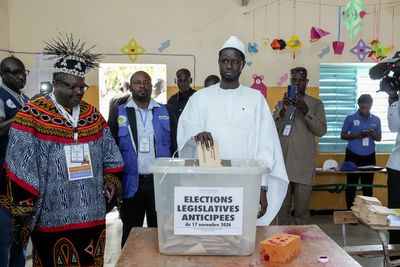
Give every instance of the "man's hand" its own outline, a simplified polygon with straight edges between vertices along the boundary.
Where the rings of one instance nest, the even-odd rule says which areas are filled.
[[[262,187],[260,190],[260,205],[261,207],[259,212],[258,213],[257,218],[261,218],[266,213],[267,207],[268,206],[266,193],[265,187]]]
[[[306,115],[309,109],[305,102],[304,101],[303,96],[298,94],[296,98],[296,106],[298,110],[299,110],[304,114],[302,115]]]
[[[213,138],[210,132],[202,132],[198,134],[194,137],[196,142],[196,143],[200,143],[201,145],[206,147],[207,149],[208,150],[214,146],[213,139]]]
[[[282,119],[283,118],[286,112],[290,107],[290,101],[287,96],[287,93],[285,93],[283,98],[282,100],[283,106],[281,110],[279,111],[279,115]]]
[[[108,201],[109,204],[113,198],[114,197],[116,192],[116,188],[115,184],[110,182],[106,182],[104,186],[104,192]]]

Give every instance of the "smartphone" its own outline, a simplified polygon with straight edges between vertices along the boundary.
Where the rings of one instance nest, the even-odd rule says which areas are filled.
[[[368,137],[368,135],[374,130],[370,129],[368,130],[362,130],[363,135],[364,137]]]
[[[288,85],[288,87],[287,96],[290,102],[294,102],[296,98],[297,93],[297,89],[296,85]]]

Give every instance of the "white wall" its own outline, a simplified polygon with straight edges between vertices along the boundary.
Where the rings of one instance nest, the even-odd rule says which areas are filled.
[[[9,16],[8,1],[6,0],[0,0],[0,49],[9,49]],[[9,54],[0,51],[0,58],[2,58],[8,55]]]
[[[343,28],[342,39],[347,43],[342,56],[330,54],[320,59],[318,55],[322,49],[330,45],[337,37],[337,5],[348,1],[325,0],[321,2],[334,6],[322,6],[321,28],[333,33],[315,43],[309,43],[309,34],[311,26],[318,26],[319,16],[319,6],[303,3],[297,3],[296,14],[296,31],[303,43],[303,47],[296,54],[296,58],[292,59],[292,53],[288,50],[277,52],[272,50],[268,43],[278,36],[278,18],[280,18],[280,36],[287,41],[294,32],[294,10],[292,1],[281,0],[281,13],[278,17],[278,4],[274,3],[268,6],[266,20],[264,4],[273,0],[251,0],[248,6],[241,7],[238,0],[100,0],[42,0],[38,1],[26,0],[9,0],[9,46],[11,50],[38,52],[43,48],[43,41],[55,37],[58,32],[70,33],[87,40],[89,44],[97,44],[95,51],[102,53],[120,53],[120,49],[133,37],[150,53],[158,53],[158,48],[163,41],[171,40],[171,46],[163,53],[194,54],[196,58],[196,84],[201,85],[208,74],[218,74],[217,61],[217,53],[222,43],[232,34],[239,36],[246,43],[255,40],[259,45],[260,52],[255,55],[248,55],[247,60],[253,62],[252,66],[245,66],[242,77],[242,82],[251,85],[253,73],[264,74],[267,86],[274,86],[279,77],[294,66],[305,66],[310,72],[310,86],[318,86],[319,62],[358,62],[357,58],[349,52],[361,36],[367,43],[374,39],[374,14],[370,13],[365,18],[365,24],[362,32],[351,41]],[[193,71],[193,60],[189,57],[157,57],[139,56],[138,63],[157,62],[168,64],[168,84],[172,86],[175,70],[185,66]],[[386,44],[391,44],[392,9],[385,9],[381,14],[380,40]],[[104,57],[103,62],[129,62],[126,56]],[[394,32],[395,49],[399,50],[400,34],[397,27]],[[21,55],[27,65],[34,65],[34,57]],[[95,71],[88,78],[90,84],[97,84],[97,75]],[[400,7],[395,8],[395,25],[399,25]],[[8,30],[4,26],[0,26],[0,36],[7,35]],[[7,6],[7,1],[1,0],[1,14],[6,13],[2,8]],[[366,12],[373,12],[374,5],[366,5]],[[263,38],[270,39],[265,48],[263,45]],[[377,3],[379,0],[366,0],[365,3]],[[254,13],[243,14],[260,6]],[[253,30],[253,17],[255,21],[255,30]],[[309,0],[315,3],[319,0]],[[5,20],[0,15],[0,21]]]

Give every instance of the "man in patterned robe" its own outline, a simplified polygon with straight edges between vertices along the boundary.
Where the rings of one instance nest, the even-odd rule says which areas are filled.
[[[118,148],[103,117],[94,106],[81,100],[88,87],[84,82],[86,70],[96,66],[97,55],[92,54],[75,43],[72,36],[60,36],[54,45],[48,44],[44,52],[59,55],[53,71],[53,80],[54,92],[28,103],[17,114],[11,128],[5,166],[10,182],[10,193],[13,198],[12,215],[22,217],[30,226],[33,247],[32,258],[33,266],[103,266],[105,243],[105,219],[107,202],[113,201],[121,194],[121,184],[118,176],[122,170],[123,162]]]

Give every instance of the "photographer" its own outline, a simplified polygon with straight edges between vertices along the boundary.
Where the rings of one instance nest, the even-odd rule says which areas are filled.
[[[359,109],[353,114],[347,116],[343,124],[341,135],[341,139],[349,141],[346,149],[345,162],[352,162],[359,166],[376,165],[375,148],[375,141],[381,141],[381,123],[379,117],[376,116],[370,113],[373,101],[371,95],[367,94],[363,94],[358,99],[358,103]],[[358,184],[360,177],[362,185],[373,185],[374,173],[347,173],[347,185],[345,193],[347,208],[349,211],[354,200],[356,191],[356,186],[349,186],[349,184]],[[362,191],[364,196],[372,196],[373,191],[372,187],[367,187],[363,186]]]
[[[400,192],[400,140],[399,142],[400,134],[400,106],[398,93],[399,87],[395,90],[385,91],[389,96],[388,118],[388,122],[389,128],[391,132],[398,132],[395,144],[388,161],[387,166],[388,177],[387,181],[388,199],[388,208],[400,208],[400,200],[399,196]],[[400,244],[400,231],[389,231],[389,244]]]
[[[388,101],[389,105],[388,110],[388,125],[391,132],[397,132],[397,138],[386,166],[388,174],[387,184],[388,196],[388,208],[400,208],[400,200],[399,196],[400,192],[400,120],[400,107],[398,91],[400,90],[399,82],[400,76],[400,51],[398,51],[393,58],[376,65],[370,69],[369,74],[371,79],[382,79],[379,91],[383,91],[387,93],[389,97]],[[389,231],[389,244],[400,244],[400,231],[393,231]]]

